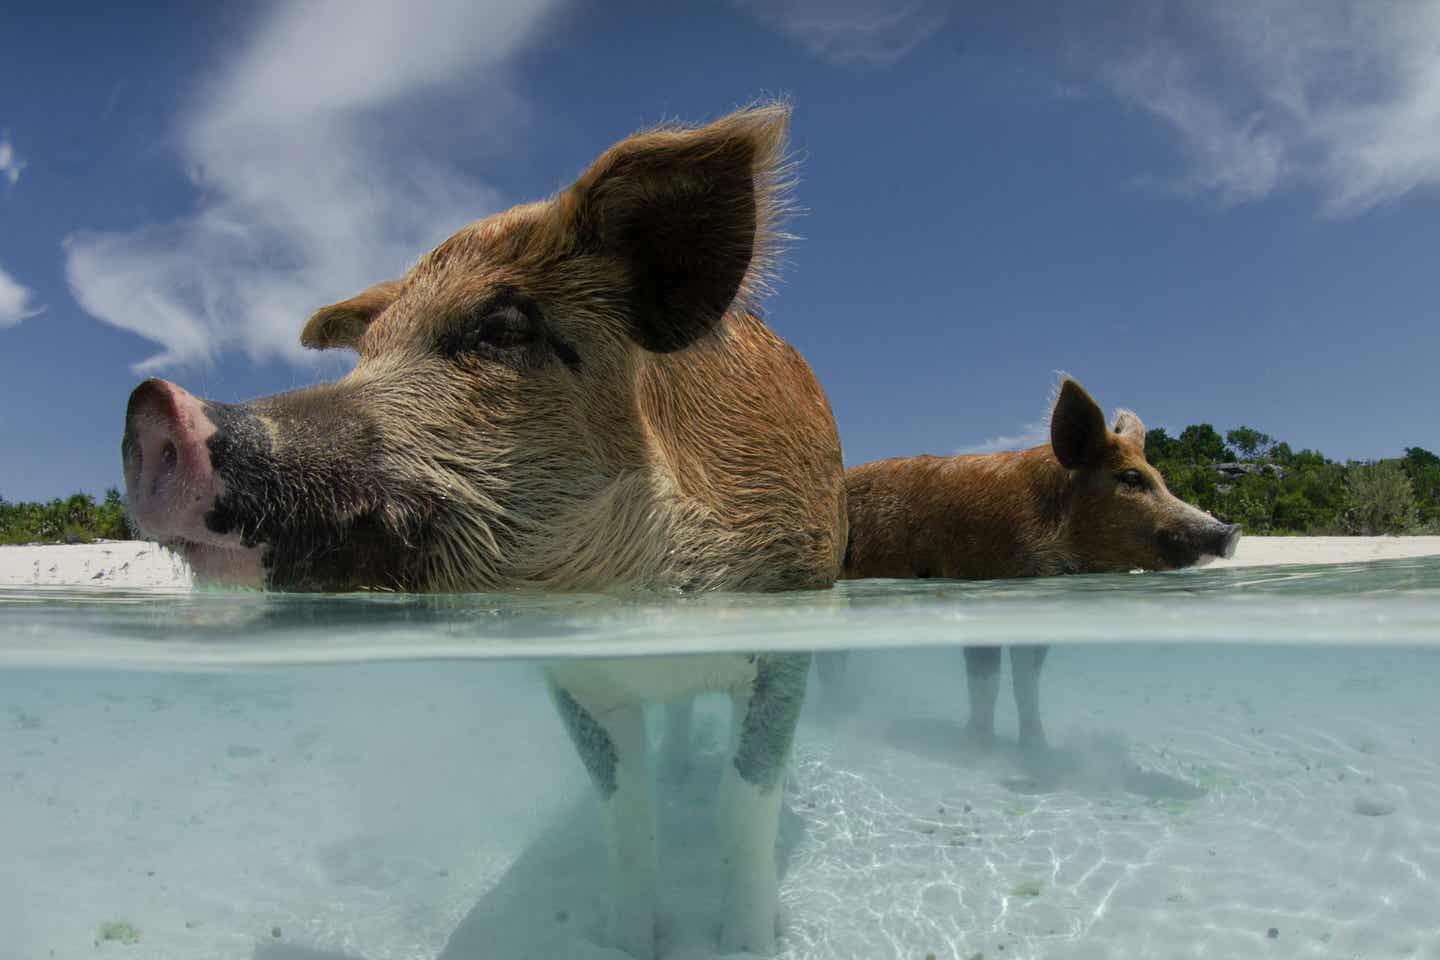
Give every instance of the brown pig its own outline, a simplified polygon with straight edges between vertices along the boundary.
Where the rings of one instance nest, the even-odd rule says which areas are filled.
[[[280,590],[599,590],[621,587],[774,590],[829,587],[839,574],[845,541],[843,467],[832,412],[808,365],[754,313],[777,253],[777,225],[785,212],[787,106],[746,109],[701,128],[664,127],[632,136],[603,153],[575,183],[548,200],[514,208],[467,226],[423,257],[409,273],[317,311],[300,335],[307,347],[353,349],[359,363],[339,381],[234,405],[205,401],[164,380],[146,380],[130,396],[122,449],[129,507],[141,531],[182,551],[202,578]],[[731,885],[722,930],[727,949],[773,952],[776,914],[775,835],[784,776],[809,656],[760,654],[663,659],[573,661],[548,668],[553,696],[603,802],[612,841],[612,942],[643,960],[655,952],[656,853],[642,702],[717,688],[732,694],[741,736],[721,790]]]
[[[849,535],[843,578],[940,578],[978,580],[1181,568],[1232,554],[1241,532],[1175,497],[1145,455],[1145,428],[1136,414],[1121,410],[1110,430],[1098,405],[1075,380],[1063,379],[1050,421],[1050,443],[1022,451],[951,457],[925,456],[884,460],[856,466],[846,473]],[[969,647],[966,652],[970,704],[969,731],[983,738],[993,734],[1000,662],[999,647]],[[1047,647],[1012,647],[1011,659],[1022,746],[1044,746],[1038,695],[1038,678]]]

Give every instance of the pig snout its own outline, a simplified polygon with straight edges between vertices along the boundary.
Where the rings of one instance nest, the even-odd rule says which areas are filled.
[[[217,430],[208,417],[201,401],[180,387],[161,379],[148,379],[133,390],[128,403],[122,453],[126,493],[133,520],[146,535],[160,540],[177,539],[198,543],[217,542],[221,539],[207,529],[203,517],[212,509],[220,491],[207,443]]]
[[[1222,524],[1215,537],[1215,556],[1227,559],[1233,557],[1241,536],[1241,527],[1237,524]]]
[[[1204,523],[1188,538],[1187,552],[1192,554],[1187,561],[1178,565],[1202,564],[1214,559],[1232,557],[1241,535],[1241,529],[1238,525],[1225,523],[1204,514]]]
[[[1188,507],[1188,522],[1179,528],[1162,532],[1159,539],[1161,552],[1167,566],[1171,568],[1180,568],[1206,563],[1214,559],[1232,557],[1242,533],[1238,525],[1224,523],[1193,507]]]

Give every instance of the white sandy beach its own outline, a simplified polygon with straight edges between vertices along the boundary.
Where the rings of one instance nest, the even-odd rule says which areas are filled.
[[[98,541],[92,544],[0,546],[0,585],[19,585],[52,587],[81,586],[137,588],[189,589],[194,581],[183,558],[153,542],[139,541]]]
[[[103,541],[92,544],[64,545],[0,546],[0,585],[189,589],[193,577],[182,559],[157,544],[143,541]],[[1213,567],[1348,563],[1409,557],[1440,555],[1440,536],[1407,537],[1243,537],[1233,558],[1214,562]]]

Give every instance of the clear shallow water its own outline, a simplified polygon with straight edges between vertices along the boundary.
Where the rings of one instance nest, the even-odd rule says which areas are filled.
[[[1243,569],[987,584],[849,583],[830,593],[771,597],[306,597],[0,589],[0,957],[257,958],[261,960],[622,959],[599,942],[606,884],[603,838],[588,784],[545,695],[539,657],[762,648],[852,649],[846,685],[811,683],[781,830],[785,958],[920,958],[1440,957],[1440,559],[1332,567]],[[702,698],[695,727],[695,764],[662,782],[663,956],[688,960],[716,957],[713,926],[720,889],[710,825],[728,718],[719,698]],[[967,741],[963,642],[1057,641],[1042,678],[1042,706],[1053,750],[1029,755],[1016,748],[1013,700],[1002,686],[996,744]],[[137,944],[101,939],[111,921],[139,930]]]

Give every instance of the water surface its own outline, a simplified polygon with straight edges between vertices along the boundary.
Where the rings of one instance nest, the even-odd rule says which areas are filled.
[[[473,595],[284,595],[238,591],[164,592],[84,588],[0,587],[0,664],[151,665],[292,664],[380,660],[491,659],[790,649],[810,650],[996,643],[1160,642],[1263,643],[1440,643],[1440,556],[1355,564],[1225,569],[983,582],[923,580],[842,582],[831,590],[779,594]]]

